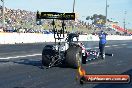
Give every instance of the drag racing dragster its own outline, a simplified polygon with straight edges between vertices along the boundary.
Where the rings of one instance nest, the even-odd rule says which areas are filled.
[[[66,30],[65,22],[63,21],[68,20],[75,20],[75,13],[66,13],[50,12],[37,12],[37,16],[36,14],[37,19],[35,20],[40,21],[42,20],[40,19],[50,19],[54,20],[52,22],[53,29],[52,29],[54,33],[55,44],[50,45],[46,45],[43,49],[42,54],[42,64],[48,67],[48,68],[62,64],[64,64],[64,63],[68,66],[73,68],[77,68],[81,65],[82,61],[82,51],[80,46],[76,44],[71,42],[67,42],[63,43],[62,40],[64,40],[65,36],[65,28]],[[59,31],[56,27],[55,20],[60,20],[62,23],[61,29]],[[75,37],[79,37],[75,35],[76,36],[72,35]],[[39,23],[41,22],[36,22]],[[68,40],[70,40],[69,38]]]
[[[97,51],[92,50],[88,50],[84,47],[83,43],[82,43],[78,41],[79,39],[79,34],[75,33],[71,33],[67,34],[67,38],[65,34],[66,25],[65,24],[65,20],[75,20],[75,13],[66,13],[50,12],[37,12],[37,21],[40,21],[42,19],[50,19],[54,20],[52,22],[53,30],[54,34],[55,44],[51,44],[47,45],[43,48],[42,55],[42,63],[43,65],[49,67],[47,68],[51,68],[51,67],[60,65],[64,64],[69,67],[73,68],[77,68],[81,66],[82,64],[86,64],[86,62],[90,59],[88,59],[91,54],[93,57],[94,58],[98,58],[99,54]],[[55,21],[56,19],[59,20],[61,20],[62,25],[60,30],[59,31],[56,27]],[[62,42],[62,40],[64,40],[66,41]],[[65,40],[65,38],[66,37],[66,38]]]

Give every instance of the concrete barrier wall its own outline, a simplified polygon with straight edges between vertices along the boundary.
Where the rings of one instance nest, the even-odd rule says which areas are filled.
[[[45,42],[54,42],[54,35],[52,34],[44,34],[30,33],[0,33],[0,44],[8,44],[23,43],[30,43]],[[125,36],[113,35],[109,35],[108,37],[107,35],[107,40],[132,40],[132,36]],[[80,35],[79,38],[80,41],[97,41],[99,40],[98,36],[90,35]],[[66,39],[61,40],[63,41]]]

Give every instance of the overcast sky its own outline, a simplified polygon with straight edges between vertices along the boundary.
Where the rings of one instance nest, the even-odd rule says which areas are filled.
[[[73,2],[73,0],[5,0],[5,6],[9,8],[18,9],[22,9],[32,11],[37,11],[37,10],[41,11],[45,11],[68,12],[72,12]],[[126,27],[131,28],[132,28],[132,0],[108,0],[108,6],[109,4],[108,11],[108,18],[111,19],[111,18],[120,23],[120,26],[123,26],[124,12],[127,11],[126,18],[126,25],[127,23]],[[85,20],[84,18],[87,16],[90,16],[94,14],[101,14],[105,15],[105,4],[106,0],[76,0],[75,11],[75,12],[79,14],[79,18]]]

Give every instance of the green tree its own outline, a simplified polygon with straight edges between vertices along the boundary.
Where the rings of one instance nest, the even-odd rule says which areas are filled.
[[[93,24],[97,25],[95,24],[100,24],[104,25],[106,20],[105,21],[106,18],[107,17],[101,14],[97,15],[99,14],[93,14],[91,17],[89,16],[86,17],[86,20],[92,20],[93,22]]]

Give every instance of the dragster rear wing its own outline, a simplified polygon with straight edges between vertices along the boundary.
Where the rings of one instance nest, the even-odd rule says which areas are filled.
[[[75,13],[66,13],[52,12],[41,12],[37,11],[36,18],[37,19],[52,19],[65,20],[75,20]]]
[[[56,45],[56,40],[59,40],[64,39],[64,30],[66,29],[65,25],[64,20],[75,20],[75,13],[66,13],[52,12],[41,12],[37,11],[36,17],[37,25],[41,25],[41,19],[53,19],[52,23],[53,27],[55,42]],[[54,19],[61,20],[62,20],[62,25],[61,30],[57,30],[56,27]]]

